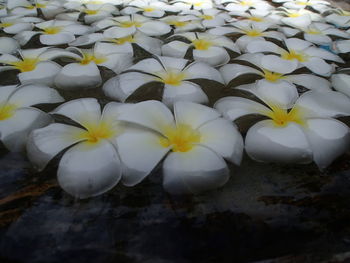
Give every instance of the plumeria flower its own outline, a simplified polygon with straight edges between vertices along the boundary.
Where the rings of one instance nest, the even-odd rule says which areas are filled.
[[[4,3],[0,3],[0,18],[3,17],[7,16],[8,14],[6,6]]]
[[[332,43],[332,49],[337,53],[346,53],[350,52],[350,40],[337,40]]]
[[[282,26],[281,31],[285,33],[287,37],[291,37],[294,36],[300,32],[304,32],[304,39],[315,44],[322,45],[328,45],[332,43],[332,38],[328,35],[335,36],[342,38],[350,38],[350,34],[346,33],[346,32],[336,28],[334,26],[324,23],[316,23],[316,22],[311,24],[307,27],[297,29],[293,28],[283,27]]]
[[[0,54],[9,54],[13,53],[19,49],[20,47],[19,43],[14,39],[13,38],[5,37],[0,37]]]
[[[159,1],[139,0],[134,0],[129,2],[127,6],[123,9],[121,10],[121,14],[124,15],[129,15],[141,12],[143,16],[150,17],[159,18],[164,16],[165,15],[165,11],[177,11],[177,9],[174,10],[174,7],[164,2]]]
[[[243,13],[250,9],[265,10],[269,10],[273,8],[272,6],[265,1],[259,0],[225,0],[220,2],[223,3],[221,4],[228,3],[225,7],[226,10],[231,12],[242,13]]]
[[[5,33],[10,34],[16,34],[22,32],[22,31],[31,30],[34,28],[34,23],[37,23],[42,22],[42,19],[35,17],[27,17],[11,16],[7,16],[9,17],[4,17],[0,19],[1,23],[0,22],[0,27]]]
[[[125,185],[133,186],[143,180],[157,165],[165,157],[162,167],[163,171],[163,186],[168,192],[176,194],[191,193],[196,193],[211,189],[217,188],[225,184],[229,178],[229,171],[224,159],[239,165],[242,157],[243,144],[242,137],[234,125],[222,118],[218,112],[211,108],[195,103],[179,101],[174,104],[174,114],[163,104],[157,101],[145,101],[134,105],[120,115],[120,119],[144,128],[122,134],[116,139],[121,158],[128,176],[122,179]]]
[[[92,44],[98,41],[103,43],[98,44],[105,47],[101,49],[108,50],[114,53],[127,53],[133,56],[134,52],[133,44],[135,44],[152,54],[161,55],[161,46],[163,42],[158,39],[150,37],[140,32],[135,32],[137,33],[121,38],[104,38],[102,33],[95,33],[79,37],[75,41],[70,43],[70,46],[80,46]]]
[[[34,26],[41,31],[22,31],[14,37],[19,41],[21,45],[25,45],[33,36],[40,34],[40,42],[45,45],[57,45],[66,44],[71,42],[75,40],[75,35],[83,35],[92,31],[92,28],[88,26],[82,25],[72,21],[54,20],[47,21],[38,23]]]
[[[122,0],[66,0],[66,2],[63,6],[67,9],[77,9],[82,6],[85,5],[90,5],[101,6],[105,4],[109,4],[117,6],[117,5],[121,5],[124,3],[126,3],[126,1]]]
[[[210,0],[174,0],[176,1],[171,1],[170,3],[179,10],[186,10],[193,9],[198,10],[209,9],[213,8],[213,2]]]
[[[0,86],[0,138],[5,147],[11,151],[19,151],[24,150],[26,141],[28,135],[33,129],[40,128],[49,124],[52,120],[50,116],[44,112],[31,106],[46,103],[57,103],[65,100],[59,95],[57,91],[46,86],[34,84],[18,86],[14,85],[8,86]]]
[[[213,8],[212,9],[194,10],[185,10],[179,14],[181,15],[185,15],[185,14],[194,16],[194,20],[200,20],[203,27],[204,28],[210,28],[223,25],[228,21],[231,20],[231,16],[224,12],[220,10]]]
[[[267,55],[262,59],[262,63],[265,68],[271,71],[285,73],[289,73],[300,67],[305,67],[317,74],[323,76],[330,76],[334,69],[332,66],[325,62],[325,60],[336,61],[334,62],[345,63],[339,56],[320,48],[315,47],[312,43],[296,38],[290,38],[283,41],[285,42],[286,49],[284,49],[271,42],[265,41],[254,41],[248,44],[247,48],[248,52],[254,53],[265,52],[270,52],[278,55]]]
[[[65,11],[63,7],[62,6],[60,1],[37,0],[36,0],[34,4],[26,0],[10,0],[12,1],[8,1],[7,8],[11,10],[11,14],[13,15],[26,16],[37,16],[38,14],[38,10],[39,8],[42,14],[43,14],[45,18],[52,18],[56,15],[60,13]]]
[[[236,43],[242,51],[245,51],[246,46],[251,42],[255,40],[265,40],[264,37],[271,38],[282,41],[285,38],[283,34],[279,32],[270,30],[269,29],[270,24],[265,24],[257,23],[249,21],[237,21],[239,22],[234,22],[227,26],[223,27],[217,27],[209,30],[208,32],[215,35],[236,34],[243,35],[237,39]]]
[[[330,84],[328,80],[311,74],[284,74],[278,71],[272,72],[265,68],[262,63],[264,56],[263,54],[256,53],[254,54],[244,54],[236,58],[239,61],[246,61],[254,65],[255,68],[249,66],[237,64],[227,64],[220,68],[224,80],[227,85],[234,80],[245,75],[256,75],[259,79],[255,81],[255,78],[252,78],[252,83],[236,86],[233,88],[244,90],[252,93],[258,97],[276,104],[282,105],[286,105],[287,108],[291,107],[298,97],[298,91],[295,85],[299,85],[311,90],[324,91],[330,91]]]
[[[200,103],[204,103],[208,102],[208,97],[202,90],[198,84],[191,81],[195,79],[204,79],[213,80],[219,82],[223,82],[220,73],[215,69],[204,63],[196,62],[189,64],[189,60],[166,57],[157,57],[142,60],[133,66],[128,68],[127,72],[121,74],[107,81],[103,87],[105,94],[110,97],[124,102],[127,98],[143,85],[152,82],[158,82],[164,84],[164,89],[162,101],[167,105],[171,105],[175,102],[180,100],[191,101]]]
[[[226,49],[227,49],[236,53],[240,53],[240,51],[233,41],[228,38],[223,36],[219,36],[207,33],[195,33],[189,32],[175,35],[176,36],[180,36],[185,38],[191,43],[187,43],[179,40],[174,40],[162,46],[162,54],[166,56],[181,57],[185,57],[186,53],[189,48],[193,48],[192,52],[193,59],[196,61],[200,61],[205,62],[212,66],[219,66],[225,64],[230,60],[230,56]]]
[[[331,78],[332,85],[334,88],[336,90],[340,92],[341,92],[349,97],[350,97],[350,75],[340,72],[336,74],[333,74]]]
[[[17,76],[22,84],[34,83],[38,83],[46,85],[51,86],[53,85],[53,81],[57,73],[61,70],[61,66],[52,60],[56,58],[61,57],[68,55],[70,56],[74,55],[67,51],[61,50],[62,49],[43,47],[45,48],[18,50],[20,56],[19,58],[15,56],[7,54],[0,55],[0,63],[5,64],[4,66],[0,66],[0,72],[10,70],[16,70],[20,71]]]
[[[273,0],[273,2],[282,3],[283,3],[283,6],[290,9],[304,9],[307,7],[311,8],[321,13],[325,11],[330,8],[330,3],[326,1],[320,0],[296,0],[298,1],[292,0]]]
[[[104,31],[104,36],[107,38],[122,38],[135,33],[139,31],[149,36],[158,36],[166,34],[171,31],[171,27],[167,24],[163,22],[159,21],[152,20],[149,18],[136,14],[129,16],[124,16],[116,17],[112,19],[104,21],[103,25],[96,24],[97,27],[104,28],[112,26]]]
[[[313,12],[309,10],[302,9],[296,10],[283,8],[279,8],[272,12],[272,13],[270,17],[275,20],[280,20],[282,23],[291,27],[299,28],[300,27],[305,27],[309,26],[312,22],[323,22],[323,17],[319,14]]]
[[[310,91],[305,93],[297,99],[294,105],[291,109],[287,110],[280,105],[271,103],[261,98],[267,106],[248,99],[237,97],[228,97],[221,99],[215,104],[215,108],[222,112],[225,117],[233,121],[240,117],[250,114],[257,114],[265,116],[268,120],[259,121],[248,130],[245,140],[245,147],[246,151],[251,158],[258,161],[269,162],[296,163],[309,163],[313,160],[321,170],[331,164],[333,160],[349,149],[350,143],[350,130],[348,126],[333,118],[337,117],[350,115],[350,99],[340,93],[332,91],[324,92]]]
[[[102,80],[99,68],[100,66],[105,67],[117,73],[119,73],[128,67],[132,64],[132,56],[129,54],[116,53],[110,50],[105,49],[105,46],[98,42],[93,49],[81,49],[74,47],[67,48],[67,51],[71,52],[72,56],[70,56],[78,62],[66,64],[57,74],[54,82],[56,87],[60,89],[65,89],[69,90],[94,88],[102,84]]]
[[[237,18],[233,18],[227,22],[232,22],[241,20],[245,20],[261,24],[266,24],[267,29],[268,28],[274,28],[278,26],[280,18],[275,19],[272,15],[270,10],[262,10],[250,9],[244,12],[240,12],[236,14],[235,12],[231,12],[228,14],[233,15]]]
[[[186,32],[200,29],[204,29],[203,26],[200,21],[196,16],[192,15],[182,15],[174,16],[176,15],[171,15],[165,17],[161,19],[160,20],[174,27],[174,31],[175,33]]]
[[[50,124],[46,127],[35,130],[29,136],[27,144],[27,152],[29,160],[41,171],[47,166],[48,162],[65,149],[70,147],[63,155],[59,163],[57,173],[59,185],[68,193],[78,198],[86,198],[99,195],[113,188],[120,181],[122,169],[115,142],[116,137],[120,135],[124,129],[122,124],[118,121],[118,117],[124,108],[121,104],[113,102],[108,103],[104,108],[101,114],[101,107],[95,98],[84,98],[70,101],[56,108],[52,113],[64,116],[79,124],[80,127],[59,123]]]
[[[339,27],[349,28],[350,26],[350,12],[339,8],[334,10],[333,11],[330,15],[326,16],[326,21],[329,23],[331,23]]]

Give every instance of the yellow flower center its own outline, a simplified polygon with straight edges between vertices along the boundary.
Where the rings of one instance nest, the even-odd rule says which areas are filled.
[[[97,143],[102,139],[108,139],[112,138],[117,135],[118,132],[113,122],[100,121],[102,122],[97,123],[89,122],[85,122],[83,126],[87,129],[84,131],[82,131],[77,134],[77,138],[80,139],[87,140],[87,142],[92,143]]]
[[[205,3],[201,1],[198,2],[194,3],[193,2],[193,6],[200,7]]]
[[[121,38],[113,39],[111,41],[119,45],[122,45],[126,43],[134,43],[135,41],[134,37],[131,35]]]
[[[246,35],[252,37],[257,37],[262,36],[262,33],[261,32],[254,29],[253,30],[249,30],[245,31]]]
[[[8,62],[7,64],[13,65],[14,67],[22,72],[26,72],[34,70],[36,67],[36,65],[41,61],[37,58],[23,58],[23,60],[16,62]]]
[[[85,4],[90,4],[99,5],[105,3],[102,1],[89,1]]]
[[[34,5],[36,6],[34,7],[39,8],[46,8],[46,6],[47,5],[38,3]]]
[[[307,55],[300,52],[298,52],[294,50],[290,50],[290,52],[284,52],[281,57],[284,59],[288,60],[292,60],[295,59],[299,61],[300,62],[304,62],[308,60],[307,57]]]
[[[243,6],[252,6],[253,4],[253,2],[248,0],[246,1],[240,1],[240,3],[239,4]]]
[[[303,119],[303,114],[301,110],[295,107],[293,108],[289,111],[278,106],[277,105],[269,104],[269,106],[272,110],[273,111],[269,111],[266,115],[271,118],[276,126],[283,127],[287,125],[291,122],[294,122],[300,125],[306,125],[304,117]]]
[[[80,61],[80,64],[85,65],[89,64],[91,62],[95,62],[96,64],[100,64],[106,61],[108,59],[105,57],[95,57],[93,54],[89,53],[83,53],[83,57]]]
[[[15,111],[18,107],[17,105],[8,103],[0,103],[0,121],[5,120],[13,116],[15,112]]]
[[[186,78],[186,74],[180,71],[174,70],[170,70],[166,72],[161,72],[157,74],[156,74],[163,83],[166,84],[176,86],[180,85],[185,78]]]
[[[302,15],[299,13],[290,13],[289,12],[288,17],[294,18],[299,17]]]
[[[322,34],[322,32],[318,30],[312,29],[310,30],[306,30],[305,33],[316,35]]]
[[[303,1],[297,1],[296,4],[299,5],[310,5],[310,3]]]
[[[98,13],[98,10],[95,10],[85,9],[83,12],[88,15],[94,15]]]
[[[134,21],[123,21],[125,22],[120,22],[119,26],[121,27],[128,28],[133,26],[138,27],[140,27],[142,24],[140,22]]]
[[[14,23],[6,22],[4,23],[0,23],[0,27],[3,28],[4,28],[14,25]]]
[[[58,26],[54,26],[52,27],[48,27],[44,29],[43,29],[45,34],[56,34],[62,31],[63,28]]]
[[[181,27],[185,26],[191,22],[185,21],[180,21],[172,20],[174,21],[169,21],[167,22],[168,24],[173,25],[177,27]]]
[[[194,45],[195,49],[200,50],[208,50],[213,44],[214,43],[208,40],[202,39],[195,39],[197,40],[193,40],[192,43]]]
[[[149,7],[144,7],[143,10],[145,12],[151,12],[156,10],[156,8],[148,6]]]
[[[199,17],[205,20],[210,20],[214,19],[214,17],[209,15],[203,15],[199,16]]]
[[[189,125],[181,124],[174,127],[170,127],[165,130],[165,137],[160,138],[160,144],[164,147],[172,147],[172,151],[175,152],[187,152],[191,150],[195,145],[195,144],[200,142],[201,137],[199,132],[195,130],[192,129]]]
[[[264,78],[269,81],[271,82],[275,82],[279,80],[284,78],[283,75],[283,74],[273,72],[266,70],[264,70]]]
[[[341,10],[340,15],[343,16],[350,16],[350,12],[349,11]]]
[[[249,20],[257,22],[261,22],[265,20],[264,19],[260,17],[255,17],[253,16],[249,18]]]

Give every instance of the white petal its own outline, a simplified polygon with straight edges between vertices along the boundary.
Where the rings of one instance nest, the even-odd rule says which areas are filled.
[[[68,150],[63,156],[59,164],[58,172],[58,181],[60,185],[65,191],[74,196],[80,198],[86,198],[102,194],[114,187],[119,181],[121,177],[121,164],[115,148],[107,141],[103,140],[95,146],[82,142]]]
[[[198,129],[201,135],[200,144],[205,146],[209,148],[221,156],[237,165],[241,163],[244,145],[243,144],[243,139],[241,135],[231,121],[226,120],[221,118],[215,120],[207,122]]]
[[[253,74],[260,75],[263,73],[262,72],[251,67],[237,64],[227,64],[220,68],[220,71],[224,79],[226,85],[228,85],[230,81],[242,75],[249,74]]]
[[[0,37],[0,53],[12,53],[16,51],[16,50],[20,48],[20,47],[17,41],[11,38],[7,37]]]
[[[11,94],[17,89],[17,85],[8,85],[6,86],[0,86],[0,103],[6,102]]]
[[[179,101],[189,101],[199,103],[207,103],[208,101],[208,97],[203,91],[197,84],[186,81],[181,81],[183,82],[179,85],[175,86],[171,85],[165,85],[162,100],[166,105],[171,106],[176,102]]]
[[[185,74],[189,74],[189,76],[185,79],[207,79],[216,81],[222,83],[224,82],[221,75],[219,71],[205,63],[199,62],[194,62],[196,63],[192,63],[189,65],[183,70]]]
[[[7,148],[12,151],[20,151],[24,149],[26,141],[28,135],[33,129],[40,128],[48,124],[52,121],[51,116],[37,109],[33,108],[19,108],[12,117],[5,120],[0,121],[0,136],[2,141]]]
[[[250,53],[265,52],[280,53],[278,52],[282,49],[275,44],[271,42],[265,41],[261,41],[257,40],[259,41],[253,41],[247,45],[246,50]]]
[[[307,122],[307,127],[304,129],[313,151],[313,157],[315,162],[318,166],[321,169],[325,168],[332,163],[333,160],[348,150],[350,146],[350,132],[349,128],[343,123],[339,121],[332,119],[309,119]]]
[[[96,123],[100,120],[101,112],[100,106],[98,102],[95,98],[84,98],[82,99],[78,99],[66,102],[55,109],[52,113],[62,115],[67,117],[79,123],[83,126],[85,122],[91,122]]]
[[[75,40],[75,36],[71,33],[67,32],[60,32],[62,33],[52,34],[42,34],[40,37],[40,42],[45,45],[57,45],[66,44],[71,42]]]
[[[323,59],[315,57],[312,57],[308,59],[309,60],[301,63],[311,71],[319,75],[324,76],[330,76],[333,70],[333,67],[325,62]]]
[[[54,79],[57,74],[61,69],[61,66],[54,62],[50,61],[45,61],[43,62],[39,62],[36,67],[33,71],[19,73],[18,76],[19,79],[22,84],[28,84],[32,83],[41,84],[49,86],[53,86]]]
[[[270,71],[285,74],[290,73],[297,69],[299,63],[296,59],[290,60],[286,60],[274,55],[267,55],[262,58],[262,64],[264,68]]]
[[[69,43],[70,46],[78,46],[89,45],[101,40],[104,38],[102,33],[91,33],[93,34],[82,35],[75,39],[75,41]]]
[[[287,126],[283,127],[276,126],[273,121],[269,120],[259,122],[250,128],[246,136],[245,143],[246,150],[249,156],[257,161],[270,162],[295,163],[309,163],[312,159],[312,151],[307,140],[306,136],[300,126],[294,123],[290,122]]]
[[[345,53],[350,52],[350,40],[339,40],[334,42],[335,47],[339,52],[340,53]]]
[[[131,43],[125,43],[121,45],[109,43],[100,42],[98,43],[96,43],[96,45],[98,44],[99,48],[109,52],[110,53],[125,53],[133,55],[133,48]],[[69,45],[72,45],[72,42],[71,44]],[[76,44],[75,46],[77,46]],[[74,44],[74,41],[73,43]]]
[[[128,54],[123,54],[114,53],[107,55],[107,60],[104,62],[97,65],[102,66],[103,66],[109,69],[118,74],[126,69],[132,65],[133,58],[132,55]]]
[[[346,74],[333,74],[331,78],[332,84],[335,90],[339,91],[350,97],[350,76]]]
[[[309,74],[300,74],[296,75],[291,75],[285,76],[287,81],[294,83],[298,85],[303,86],[311,90],[326,91],[330,90],[330,82],[324,78],[317,76]]]
[[[41,34],[41,32],[35,31],[23,31],[14,36],[14,40],[15,38],[19,43],[22,46],[27,44],[31,39],[33,37],[36,35]]]
[[[166,34],[170,32],[171,31],[171,27],[167,24],[163,22],[157,21],[151,21],[143,23],[139,29],[141,32],[149,36],[158,36]]]
[[[200,50],[194,49],[193,52],[193,56],[194,60],[199,61],[205,62],[212,66],[220,66],[227,63],[230,59],[229,55],[225,49],[221,47],[212,46],[207,50]]]
[[[102,79],[100,75],[100,72],[98,68],[95,63],[91,62],[88,65],[84,65],[77,63],[71,63],[63,67],[61,71],[56,75],[55,80],[55,86],[60,89],[69,90],[74,90],[94,88],[102,84]]]
[[[187,152],[173,152],[168,155],[163,164],[163,177],[164,175],[163,184],[165,190],[173,194],[196,193],[220,187],[228,181],[229,177],[229,171],[224,160],[211,150],[200,146],[196,146],[191,150]]]
[[[149,131],[140,129],[141,130],[137,130],[129,131],[117,137],[117,142],[119,154],[124,167],[122,180],[123,184],[128,186],[132,186],[142,181],[154,168],[161,160],[165,156],[169,149],[162,146],[160,142],[161,136]]]
[[[162,54],[166,56],[170,56],[183,58],[185,55],[189,47],[189,44],[181,41],[175,40],[163,45],[161,49],[162,50]]]
[[[123,121],[127,121],[133,123],[152,129],[164,134],[166,129],[170,126],[174,126],[174,119],[172,114],[170,110],[162,103],[158,101],[152,100],[136,103],[135,105],[129,109],[121,114],[119,120]]]
[[[214,108],[216,109],[223,114],[224,117],[233,121],[239,118],[240,117],[251,114],[259,114],[266,115],[269,111],[270,113],[270,109],[261,104],[251,100],[239,97],[226,97],[219,100],[215,103]]]
[[[122,38],[127,36],[130,35],[134,34],[136,31],[136,27],[132,26],[133,27],[122,28],[124,27],[112,27],[108,29],[107,29],[103,32],[103,36],[106,38]]]
[[[27,143],[27,155],[29,159],[39,171],[43,170],[51,159],[52,159],[59,153],[66,148],[84,139],[75,136],[83,131],[83,129],[76,127],[59,123],[55,123],[40,129],[37,129],[32,132],[28,138]]]

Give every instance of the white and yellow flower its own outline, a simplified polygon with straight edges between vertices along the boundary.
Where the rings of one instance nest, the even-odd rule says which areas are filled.
[[[268,120],[259,121],[248,130],[245,140],[245,147],[246,151],[251,158],[258,161],[267,162],[298,163],[309,163],[313,160],[321,170],[331,164],[333,160],[348,150],[350,145],[350,130],[348,126],[333,118],[337,117],[350,115],[350,99],[338,92],[330,91],[326,92],[310,91],[305,93],[297,100],[291,109],[287,109],[280,105],[271,103],[261,98],[267,106],[248,99],[237,97],[227,97],[219,100],[214,107],[223,113],[224,117],[234,121],[238,118],[250,114],[257,114],[265,116]]]
[[[205,63],[197,62],[189,64],[189,60],[167,57],[157,57],[142,60],[133,66],[128,68],[126,72],[112,78],[105,83],[103,87],[104,93],[109,97],[119,100],[123,102],[139,88],[147,83],[158,82],[164,85],[162,100],[165,104],[170,105],[177,101],[190,101],[200,103],[208,103],[208,97],[197,83],[195,83],[191,80],[200,79],[205,79],[219,82],[223,82],[221,75],[217,70]]]
[[[200,20],[198,20],[196,16],[192,15],[176,15],[178,16],[172,15],[170,15],[160,19],[162,21],[168,24],[173,27],[174,27],[174,32],[176,33],[192,31],[200,29],[203,29],[203,25],[201,24]]]
[[[165,157],[162,167],[163,171],[163,186],[168,192],[177,194],[188,193],[196,193],[219,187],[226,183],[229,178],[229,171],[224,159],[239,165],[242,157],[243,143],[242,137],[234,125],[221,117],[219,113],[213,109],[202,105],[189,102],[175,102],[174,107],[174,114],[163,104],[157,101],[145,101],[134,105],[120,115],[120,119],[143,128],[122,134],[116,139],[121,159],[125,167],[125,171],[122,180],[125,185],[132,186],[142,181],[157,165]]]
[[[70,101],[56,108],[52,113],[64,116],[79,124],[81,127],[58,123],[51,124],[46,127],[35,130],[30,134],[27,144],[27,152],[29,160],[41,171],[47,166],[48,162],[65,149],[69,148],[63,155],[59,163],[57,175],[60,186],[67,192],[72,195],[79,198],[86,198],[104,193],[115,186],[119,181],[121,177],[122,169],[115,142],[116,138],[124,131],[123,125],[118,121],[118,117],[126,106],[119,103],[111,102],[106,105],[101,114],[101,107],[95,98],[84,98]]]
[[[35,17],[26,17],[12,16],[8,16],[0,19],[1,23],[0,22],[0,27],[3,31],[4,32],[8,34],[17,34],[23,31],[25,31],[32,30],[34,27],[34,23],[37,23],[42,22],[42,19]]]
[[[338,27],[349,28],[350,26],[350,12],[342,9],[340,8],[336,9],[334,9],[330,15],[326,16],[326,21],[329,23],[331,23]]]
[[[52,18],[58,14],[65,11],[60,1],[38,0],[36,0],[34,4],[33,5],[30,1],[24,0],[12,0],[7,2],[7,7],[10,11],[11,15],[26,16],[37,16],[38,14],[38,10],[39,8],[42,14],[43,14],[45,18],[49,19]]]
[[[11,151],[19,151],[24,150],[26,141],[29,133],[34,129],[43,127],[49,124],[52,120],[51,116],[36,108],[32,107],[34,105],[48,103],[57,103],[65,100],[60,96],[56,90],[45,86],[33,84],[18,86],[14,85],[8,86],[0,86],[0,138],[3,144]]]

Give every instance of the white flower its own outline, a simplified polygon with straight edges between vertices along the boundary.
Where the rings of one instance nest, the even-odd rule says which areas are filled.
[[[188,193],[195,193],[219,187],[226,183],[229,178],[229,171],[224,159],[239,165],[242,157],[243,142],[242,138],[236,127],[226,120],[220,117],[219,113],[211,108],[190,102],[175,102],[174,107],[174,116],[164,104],[157,101],[145,101],[134,105],[120,115],[120,119],[144,128],[125,133],[117,138],[117,143],[121,159],[125,167],[125,174],[122,179],[125,185],[133,186],[143,180],[165,156],[162,167],[163,171],[163,186],[168,192],[177,194]]]
[[[349,28],[350,24],[350,12],[339,8],[340,9],[337,9],[333,10],[333,13],[327,16],[326,17],[326,21],[335,25],[339,27]]]
[[[8,54],[13,53],[19,49],[20,47],[19,43],[14,39],[13,38],[5,37],[0,37],[0,54]]]
[[[313,160],[320,169],[324,169],[336,158],[349,149],[350,143],[350,130],[348,126],[333,117],[350,116],[350,99],[340,93],[332,91],[326,92],[309,91],[303,94],[295,103],[292,109],[288,110],[281,106],[264,101],[267,106],[248,99],[237,97],[227,97],[220,100],[215,104],[215,108],[222,112],[224,116],[232,120],[250,114],[257,114],[265,116],[269,118],[268,120],[259,121],[248,130],[245,140],[245,149],[249,156],[257,161],[270,162],[297,163],[309,163]]]
[[[223,82],[220,73],[215,69],[204,63],[197,62],[189,64],[189,60],[166,57],[158,57],[154,58],[144,59],[128,69],[127,72],[121,74],[107,81],[103,86],[103,90],[107,96],[124,102],[127,98],[143,85],[152,82],[161,82],[164,86],[164,90],[162,100],[165,104],[170,105],[177,101],[182,100],[204,103],[208,102],[208,98],[199,85],[191,81],[195,79],[205,79]]]
[[[319,14],[308,10],[303,9],[293,10],[294,9],[279,8],[272,12],[271,17],[275,20],[279,20],[284,24],[289,26],[298,28],[299,27],[305,27],[309,26],[312,22],[321,22],[325,19]]]
[[[184,10],[184,11],[180,13],[180,15],[184,15],[185,14],[194,16],[193,19],[196,20],[200,20],[203,28],[210,28],[223,25],[229,20],[231,20],[231,16],[225,12],[222,11],[218,9],[213,8],[211,9],[204,9],[200,11],[198,10]]]
[[[311,74],[284,74],[278,71],[272,72],[264,68],[262,62],[265,55],[258,53],[252,54],[243,54],[235,59],[239,61],[247,61],[256,67],[254,68],[249,66],[237,64],[227,64],[220,68],[224,81],[228,86],[231,82],[247,75],[255,75],[263,78],[257,80],[253,76],[252,79],[251,84],[245,84],[232,87],[235,89],[241,89],[250,92],[259,97],[276,104],[284,105],[288,108],[292,106],[298,96],[298,91],[295,85],[299,85],[311,90],[326,91],[330,91],[330,84],[328,80]]]
[[[239,49],[232,40],[228,38],[223,36],[219,36],[207,33],[193,33],[191,32],[187,33],[181,33],[174,36],[179,36],[184,37],[192,43],[187,43],[179,40],[175,40],[168,43],[162,46],[162,54],[166,56],[179,57],[183,58],[186,54],[188,49],[193,46],[192,54],[194,61],[200,61],[205,62],[212,66],[219,66],[225,64],[230,60],[230,56],[226,49],[226,48],[236,53],[240,53]]]
[[[102,80],[98,66],[103,66],[117,73],[119,73],[131,65],[132,61],[132,56],[129,54],[116,53],[112,50],[108,50],[103,43],[96,43],[93,49],[82,49],[71,47],[66,49],[74,55],[71,57],[78,61],[75,63],[70,63],[64,66],[56,75],[54,82],[57,87],[61,89],[73,90],[78,89],[85,89],[94,88],[102,84]]]
[[[124,15],[129,15],[134,14],[138,12],[142,12],[142,15],[149,17],[159,18],[164,16],[165,15],[165,11],[172,11],[174,8],[170,5],[169,5],[164,2],[159,1],[139,0],[134,0],[129,2],[127,6],[123,9],[121,10],[121,14]]]
[[[56,15],[62,12],[64,12],[64,7],[63,9],[60,1],[37,0],[36,0],[34,4],[26,0],[10,0],[7,4],[7,8],[10,9],[11,15],[28,16],[37,16],[39,8],[42,14],[43,14],[45,18],[52,18]]]
[[[213,8],[213,2],[210,0],[174,0],[169,2],[178,10],[188,10],[192,8],[196,10],[200,10]]]
[[[174,31],[175,33],[186,32],[195,30],[199,29],[203,29],[203,25],[201,24],[200,20],[198,20],[196,16],[192,15],[177,15],[179,16],[172,15],[168,15],[160,20],[174,27]]]
[[[298,1],[292,0],[285,0],[279,1],[277,0],[273,1],[279,3],[283,2],[283,6],[287,8],[294,9],[304,9],[307,7],[309,7],[321,13],[325,11],[330,8],[330,3],[326,1],[320,0],[296,0]]]
[[[59,163],[58,170],[58,181],[60,185],[65,191],[74,196],[80,198],[85,198],[98,195],[103,193],[114,187],[119,181],[121,177],[121,165],[115,143],[115,138],[123,132],[123,128],[118,120],[118,116],[125,106],[114,102],[108,103],[104,108],[102,113],[99,105],[96,99],[90,98],[84,98],[70,101],[56,108],[52,113],[62,115],[69,118],[79,124],[82,128],[75,126],[59,123],[55,123],[43,128],[35,130],[30,134],[27,144],[27,151],[28,157],[33,164],[40,170],[44,169],[50,160],[66,148],[70,147],[63,155]]]
[[[331,78],[332,86],[333,84],[334,89],[345,94],[346,95],[350,97],[350,77],[348,74],[342,73],[341,72],[337,74],[333,74]]]
[[[35,17],[25,17],[11,16],[7,16],[9,17],[5,17],[1,18],[0,28],[6,33],[9,34],[16,34],[22,32],[22,31],[31,30],[34,28],[34,23],[37,23],[42,22],[42,19]]]
[[[232,12],[238,13],[242,13],[252,8],[259,10],[269,10],[273,8],[272,6],[265,1],[261,0],[223,0],[225,1],[221,1],[221,3],[228,3],[225,7],[226,10]]]
[[[23,150],[25,145],[28,134],[34,129],[45,126],[51,122],[52,120],[50,116],[44,112],[31,106],[38,104],[49,103],[55,103],[62,102],[63,98],[57,93],[57,91],[48,87],[34,84],[36,85],[24,85],[17,87],[16,85],[6,86],[0,86],[0,138],[3,144],[11,151],[19,151]]]
[[[325,62],[325,60],[335,61],[341,63],[345,62],[338,56],[320,48],[315,47],[312,43],[296,38],[290,38],[283,41],[285,42],[286,49],[284,49],[271,42],[265,41],[254,41],[248,44],[247,48],[248,52],[254,53],[259,52],[271,52],[279,55],[280,56],[272,55],[268,55],[263,58],[262,63],[265,68],[271,71],[285,73],[289,73],[300,67],[306,67],[311,71],[322,76],[330,76],[334,69],[332,66]]]

